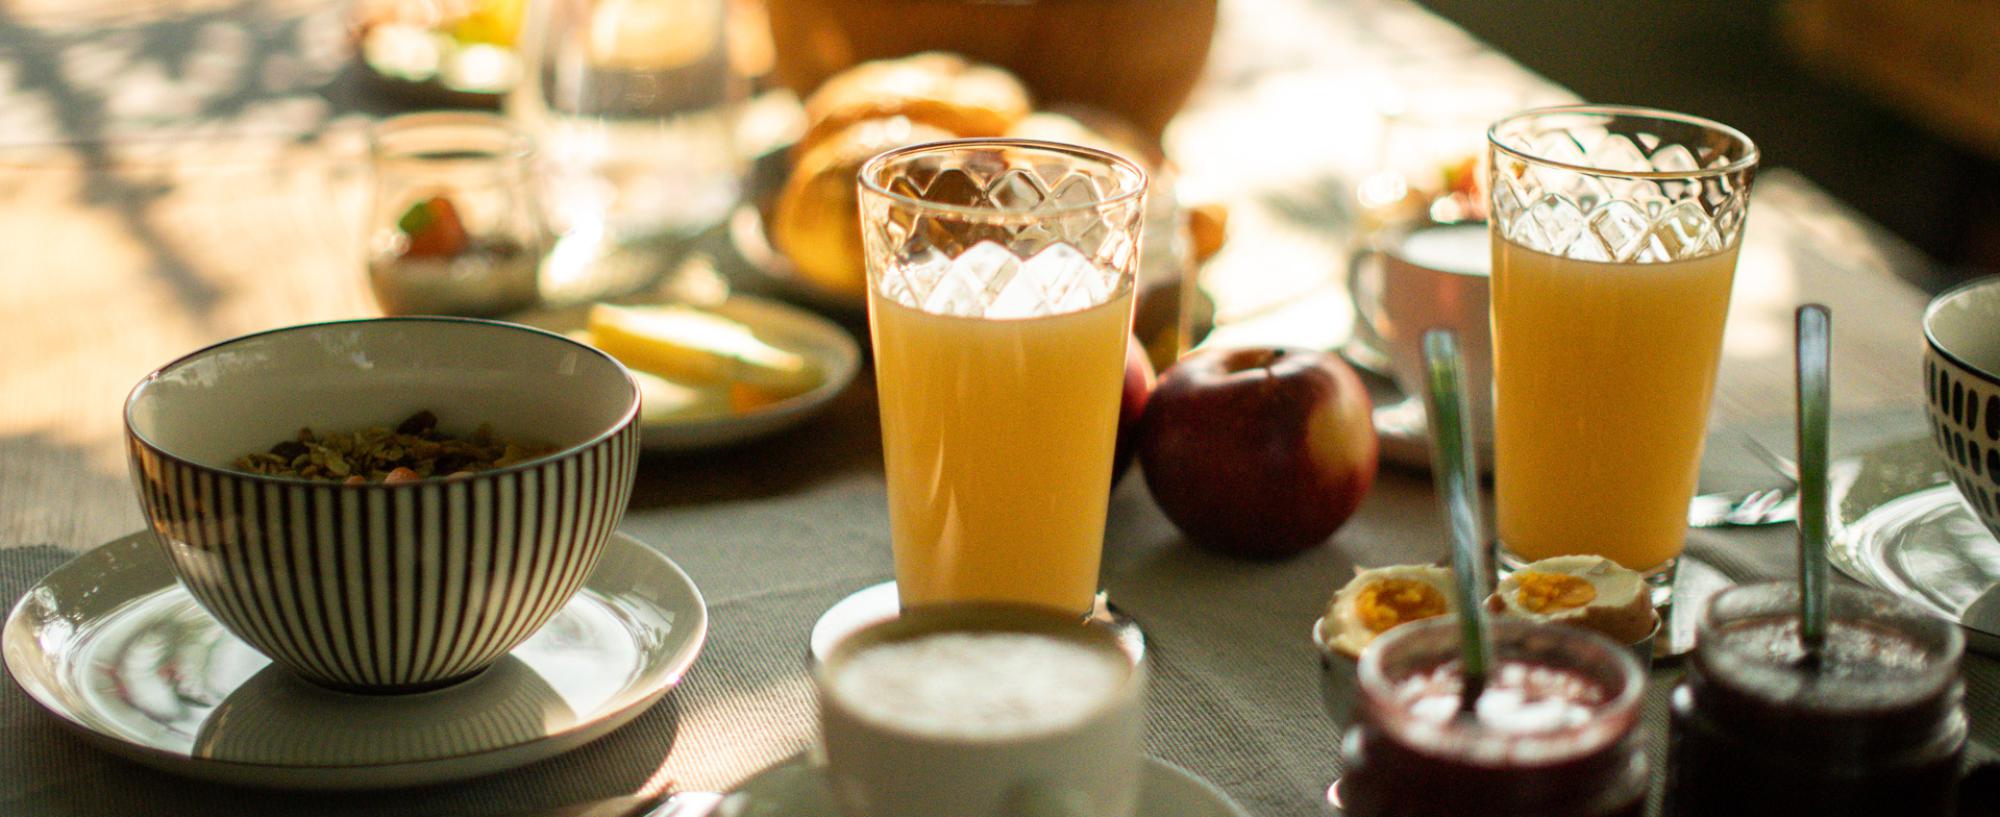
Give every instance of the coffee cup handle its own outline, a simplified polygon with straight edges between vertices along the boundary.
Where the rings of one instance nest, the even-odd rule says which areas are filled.
[[[1355,321],[1354,333],[1369,341],[1378,344],[1383,340],[1374,327],[1381,317],[1381,267],[1379,263],[1371,263],[1380,257],[1381,253],[1371,241],[1353,249],[1348,258],[1346,277],[1346,288],[1353,305]],[[1375,270],[1375,275],[1365,275],[1367,269]]]

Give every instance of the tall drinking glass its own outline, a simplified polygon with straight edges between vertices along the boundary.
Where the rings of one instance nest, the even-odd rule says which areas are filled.
[[[1725,125],[1682,114],[1632,107],[1570,106],[1529,110],[1498,121],[1489,129],[1495,410],[1496,521],[1503,563],[1515,565],[1556,555],[1595,554],[1648,574],[1656,604],[1668,602],[1674,568],[1683,548],[1688,504],[1696,482],[1732,283],[1758,152],[1747,136]]]
[[[728,2],[721,0],[535,0],[527,7],[520,40],[524,74],[506,102],[507,112],[538,140],[549,213],[560,236],[544,267],[544,294],[557,303],[577,302],[638,289],[674,272],[691,237],[721,222],[738,200],[744,164],[734,144],[734,129],[745,86],[731,69],[727,37]]]
[[[878,386],[898,595],[904,608],[939,602],[984,601],[1027,603],[1085,616],[1095,605],[1125,356],[1139,258],[1146,175],[1136,163],[1105,152],[1067,145],[1021,140],[964,140],[897,149],[870,160],[859,173],[861,219],[869,280],[869,312]]]

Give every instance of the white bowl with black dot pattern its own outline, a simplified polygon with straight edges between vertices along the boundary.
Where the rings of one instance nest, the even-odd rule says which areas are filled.
[[[189,354],[144,377],[124,406],[128,455],[147,522],[183,585],[230,631],[284,667],[325,686],[368,692],[414,691],[446,685],[479,673],[536,631],[581,588],[625,510],[639,457],[638,388],[623,367],[603,353],[551,333],[507,323],[453,318],[386,318],[294,326],[237,338]],[[503,439],[555,446],[555,453],[506,467],[405,483],[356,485],[245,473],[231,466],[238,457],[292,438],[302,426],[332,432],[391,425],[420,410],[433,411],[446,432],[464,435],[485,422]]]
[[[1988,530],[2000,537],[2000,275],[1973,281],[1939,294],[1926,309],[1923,320],[1926,343],[1924,362],[1924,389],[1931,437],[1953,482]]]

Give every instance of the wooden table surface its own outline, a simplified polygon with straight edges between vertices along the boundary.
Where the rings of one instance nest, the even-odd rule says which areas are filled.
[[[142,374],[188,351],[231,336],[275,326],[371,314],[359,253],[366,170],[355,134],[362,121],[318,93],[257,97],[233,107],[205,101],[179,108],[119,96],[117,77],[161,77],[142,57],[115,58],[120,46],[62,26],[61,12],[44,8],[27,23],[0,27],[0,36],[31,42],[13,73],[0,72],[0,143],[32,143],[0,150],[0,318],[0,549],[41,543],[81,551],[142,527],[121,446],[121,401]],[[1230,206],[1232,239],[1202,274],[1227,324],[1212,342],[1333,346],[1352,328],[1341,275],[1350,239],[1353,183],[1367,169],[1381,120],[1373,111],[1382,89],[1445,82],[1473,74],[1505,77],[1532,94],[1562,93],[1406,2],[1227,2],[1208,78],[1169,137],[1189,196]],[[1789,412],[1792,310],[1805,300],[1826,303],[1835,310],[1835,404],[1847,411],[1917,406],[1921,311],[1929,263],[1770,156],[1757,184],[1732,305],[1716,407],[1716,424]],[[1424,507],[1425,484],[1408,480],[1383,484],[1369,502]],[[316,42],[313,24],[289,27],[258,16],[245,25],[251,34]],[[752,470],[724,479],[725,486],[786,478]],[[46,58],[59,45],[73,57]],[[642,484],[640,495],[671,490]],[[214,14],[199,2],[187,14]]]

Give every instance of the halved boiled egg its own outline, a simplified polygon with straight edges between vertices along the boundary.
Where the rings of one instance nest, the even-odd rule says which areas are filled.
[[[1449,569],[1430,565],[1397,565],[1360,570],[1334,597],[1319,628],[1319,636],[1327,648],[1355,657],[1376,637],[1404,623],[1447,614],[1455,611],[1453,578]]]
[[[1637,643],[1651,634],[1657,622],[1648,587],[1640,574],[1600,556],[1559,556],[1533,562],[1502,578],[1486,605],[1494,612],[1592,629],[1625,644]]]

